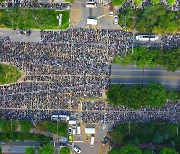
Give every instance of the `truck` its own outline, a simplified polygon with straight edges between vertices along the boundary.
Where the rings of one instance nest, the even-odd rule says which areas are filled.
[[[80,126],[77,126],[77,135],[81,136],[81,130]]]
[[[110,2],[109,5],[109,13],[111,17],[114,13],[114,6],[112,2]]]

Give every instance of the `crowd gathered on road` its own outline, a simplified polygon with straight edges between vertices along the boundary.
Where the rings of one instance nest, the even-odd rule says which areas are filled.
[[[164,108],[160,109],[143,108],[143,109],[137,111],[128,109],[123,107],[115,107],[108,105],[106,101],[92,101],[86,102],[82,100],[85,98],[98,98],[102,97],[109,86],[111,67],[110,62],[116,54],[126,54],[127,50],[132,48],[134,38],[132,33],[118,30],[108,30],[78,29],[70,29],[66,31],[40,31],[41,43],[35,42],[17,42],[13,41],[8,37],[0,37],[0,44],[1,48],[0,55],[0,61],[4,63],[11,64],[17,67],[22,73],[22,78],[15,83],[0,86],[0,116],[13,119],[26,119],[37,120],[50,119],[50,116],[54,114],[75,114],[78,112],[82,112],[82,120],[87,123],[94,123],[99,122],[104,123],[115,122],[138,121],[142,122],[151,121],[162,120],[174,122],[180,121],[180,106],[179,102],[168,102]],[[170,47],[179,46],[180,36],[178,35],[166,35],[162,38],[164,47],[170,45]]]
[[[70,3],[45,3],[42,1],[43,2],[38,2],[38,0],[33,1],[25,0],[15,0],[13,1],[5,1],[5,2],[0,4],[0,9],[9,8],[27,8],[42,9],[52,9],[65,10],[70,8]]]

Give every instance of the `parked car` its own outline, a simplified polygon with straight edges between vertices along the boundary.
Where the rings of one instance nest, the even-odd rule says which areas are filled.
[[[73,126],[73,135],[77,134],[76,133],[76,126]]]
[[[70,136],[71,134],[72,136],[72,127],[69,127],[69,132],[68,130]]]
[[[118,16],[116,14],[114,17],[114,24],[118,24]]]
[[[77,153],[81,153],[81,149],[76,146],[74,146],[74,151]]]

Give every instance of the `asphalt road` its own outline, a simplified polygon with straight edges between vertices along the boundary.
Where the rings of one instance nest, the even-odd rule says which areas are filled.
[[[179,91],[180,89],[180,70],[178,70],[175,72],[167,72],[164,68],[160,67],[152,68],[147,67],[143,69],[142,68],[138,68],[134,65],[130,65],[126,67],[122,67],[121,65],[117,64],[112,64],[111,67],[111,78],[110,83],[112,84],[116,84],[121,83],[126,85],[129,87],[133,85],[134,84],[142,83],[145,85],[149,83],[150,82],[159,82],[163,84],[167,90],[175,90]]]

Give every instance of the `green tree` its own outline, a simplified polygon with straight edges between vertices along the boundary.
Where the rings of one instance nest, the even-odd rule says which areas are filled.
[[[75,1],[73,0],[64,0],[67,2],[73,3]]]
[[[142,153],[145,154],[153,154],[154,153],[151,149],[147,149]]]
[[[160,3],[160,0],[152,0],[150,1],[154,4],[156,4]]]
[[[163,148],[160,152],[160,154],[178,154],[178,152],[173,148],[163,147]]]
[[[120,150],[121,149],[112,149],[112,150],[107,153],[109,154],[119,154]]]
[[[166,91],[162,84],[158,83],[154,83],[152,82],[148,84],[146,88],[147,90],[147,99],[148,97],[147,101],[148,99],[147,105],[151,106],[152,107],[162,107],[165,103],[167,99],[166,95]]]
[[[21,131],[25,133],[28,133],[32,127],[33,126],[31,121],[27,120],[21,120],[20,123],[21,127]]]
[[[180,63],[179,59],[180,55],[180,48],[177,48],[173,49],[166,49],[164,52],[164,53],[163,60],[164,58],[163,65],[170,71],[174,71],[180,67]]]
[[[60,149],[59,154],[70,154],[70,150],[69,147],[64,147]]]
[[[125,0],[112,0],[112,3],[117,6],[119,5],[123,5],[125,2]]]
[[[32,147],[28,147],[25,149],[26,153],[27,154],[35,154],[35,149]]]
[[[120,153],[125,154],[142,154],[142,152],[139,148],[139,147],[129,144],[124,146],[120,149]]]
[[[2,154],[2,148],[0,146],[0,154]]]
[[[54,149],[53,145],[49,144],[47,144],[42,147],[40,147],[39,154],[54,154]]]

